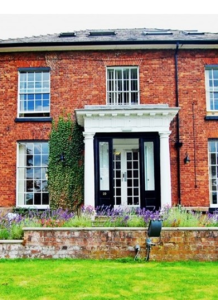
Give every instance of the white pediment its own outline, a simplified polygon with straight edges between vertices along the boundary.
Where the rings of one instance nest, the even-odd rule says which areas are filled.
[[[169,130],[170,123],[179,111],[179,107],[170,107],[166,104],[161,104],[155,105],[149,104],[151,105],[129,105],[113,106],[109,105],[97,106],[87,106],[83,109],[76,109],[75,111],[78,124],[83,127],[85,132],[93,132],[91,133],[103,132],[160,132]]]

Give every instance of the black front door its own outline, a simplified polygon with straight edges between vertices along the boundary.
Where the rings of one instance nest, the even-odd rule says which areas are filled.
[[[138,134],[114,134],[96,135],[95,140],[95,184],[96,206],[100,206],[105,205],[129,207],[145,207],[151,209],[158,209],[160,206],[160,179],[159,144],[159,138],[157,134]]]

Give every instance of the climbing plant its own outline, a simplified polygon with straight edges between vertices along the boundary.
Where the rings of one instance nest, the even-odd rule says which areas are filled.
[[[53,121],[50,135],[49,144],[50,151],[49,155],[48,174],[48,183],[50,202],[50,207],[53,209],[61,208],[71,210],[76,210],[83,201],[84,173],[84,158],[83,153],[84,149],[82,131],[80,126],[69,116],[66,117],[60,116],[57,122]]]

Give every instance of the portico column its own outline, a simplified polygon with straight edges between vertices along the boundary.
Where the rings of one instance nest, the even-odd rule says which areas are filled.
[[[160,138],[160,164],[161,194],[161,208],[162,208],[167,205],[172,205],[171,194],[171,180],[170,161],[169,140],[170,131],[166,132],[159,132]]]
[[[85,148],[84,170],[84,205],[86,206],[90,205],[94,207],[95,207],[95,199],[94,180],[94,147],[93,143],[94,137],[94,133],[88,133],[84,132],[83,134],[84,138]]]

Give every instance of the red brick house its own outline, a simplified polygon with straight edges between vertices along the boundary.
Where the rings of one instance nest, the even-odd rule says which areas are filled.
[[[195,207],[214,210],[218,208],[218,50],[218,34],[193,31],[185,31],[146,29],[118,29],[100,31],[90,30],[0,41],[0,158],[0,207],[29,207],[44,208],[49,207],[49,199],[46,174],[49,151],[48,141],[52,119],[57,119],[63,111],[70,113],[84,129],[85,157],[85,190],[84,201],[85,205],[120,205],[133,207],[138,206],[150,208],[181,204],[188,207]]]

